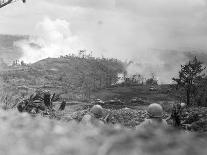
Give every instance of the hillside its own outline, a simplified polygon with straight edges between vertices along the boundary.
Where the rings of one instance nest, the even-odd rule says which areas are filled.
[[[66,56],[68,57],[54,58],[48,58],[27,66],[15,66],[11,67],[7,70],[1,72],[1,76],[3,81],[14,88],[18,88],[18,86],[25,86],[33,90],[39,88],[47,89],[55,92],[63,94],[64,97],[68,99],[87,99],[91,97],[91,93],[100,89],[105,88],[116,82],[118,79],[117,74],[124,72],[124,68],[122,62],[115,59],[108,59],[102,58],[102,59],[90,57],[88,58],[82,58],[75,56]]]
[[[12,99],[12,100],[6,102],[12,102],[18,98],[22,96],[26,96],[32,93],[37,89],[46,89],[56,93],[61,94],[62,98],[69,100],[87,100],[95,98],[99,98],[104,100],[108,100],[118,98],[127,103],[133,98],[137,97],[149,102],[171,100],[166,92],[160,92],[166,89],[160,88],[159,92],[150,92],[148,86],[128,87],[119,87],[111,88],[111,85],[116,83],[118,79],[117,74],[125,72],[124,63],[116,59],[99,58],[95,58],[90,55],[78,55],[80,56],[72,55],[67,55],[56,58],[49,58],[41,60],[33,64],[25,65],[19,65],[7,67],[0,65],[0,77],[2,81],[4,87],[1,92],[0,97],[9,95]],[[26,36],[0,35],[0,53],[1,51],[0,60],[0,64],[3,64],[2,62],[14,60],[20,57],[21,53],[15,45],[15,42],[24,39],[29,38]]]

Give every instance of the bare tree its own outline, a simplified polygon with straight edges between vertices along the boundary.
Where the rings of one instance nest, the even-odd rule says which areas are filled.
[[[5,6],[14,2],[17,2],[19,0],[0,0],[0,8],[1,8]],[[22,0],[23,3],[27,2],[25,1],[27,0]]]

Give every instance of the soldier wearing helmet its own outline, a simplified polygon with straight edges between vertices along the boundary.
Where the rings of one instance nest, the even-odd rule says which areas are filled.
[[[158,103],[154,103],[149,105],[147,110],[149,118],[150,119],[147,119],[138,126],[137,125],[136,129],[144,127],[144,128],[147,127],[162,127],[166,128],[168,126],[166,121],[163,119],[162,118],[163,114],[163,110],[161,106],[162,105],[156,104]]]
[[[171,115],[170,116],[167,120],[172,119],[173,123],[173,125],[174,127],[179,128],[181,125],[181,118],[183,109],[187,106],[186,105],[185,103],[174,103],[172,107]]]
[[[182,109],[184,109],[186,107],[186,103],[182,103],[184,102],[180,103]]]
[[[82,119],[82,123],[84,124],[97,126],[101,126],[105,123],[101,120],[103,116],[103,108],[99,105],[95,105],[90,109],[90,113],[85,115]]]

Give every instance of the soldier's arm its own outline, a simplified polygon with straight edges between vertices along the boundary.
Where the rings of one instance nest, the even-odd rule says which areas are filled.
[[[165,120],[167,121],[171,119],[172,119],[172,115],[170,114]]]
[[[107,119],[109,118],[110,114],[109,112],[104,119],[103,118],[104,123],[108,123]]]

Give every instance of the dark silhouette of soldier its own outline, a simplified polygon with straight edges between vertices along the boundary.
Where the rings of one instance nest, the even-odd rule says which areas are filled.
[[[63,111],[65,109],[66,105],[66,101],[62,101],[62,102],[59,108],[59,111]]]

